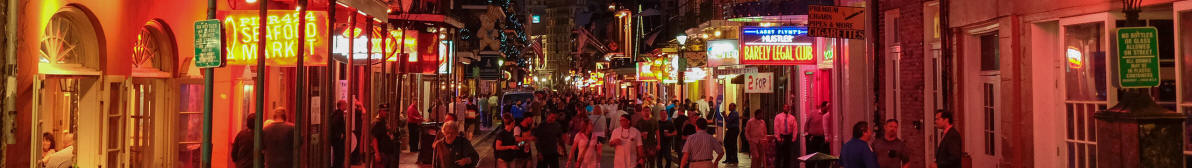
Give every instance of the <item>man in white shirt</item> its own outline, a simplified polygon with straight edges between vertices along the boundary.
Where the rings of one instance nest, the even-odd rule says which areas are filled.
[[[68,168],[73,166],[75,162],[74,147],[75,149],[74,140],[74,133],[66,133],[62,140],[59,140],[67,147],[49,156],[47,162],[43,166],[47,168]]]
[[[643,144],[641,134],[637,129],[630,126],[630,116],[621,116],[619,122],[623,127],[613,130],[609,143],[615,149],[614,168],[635,168],[639,164],[644,161],[638,158],[641,154],[642,146]]]
[[[706,118],[713,115],[709,115],[710,107],[708,101],[703,98],[701,98],[695,102],[697,107],[697,109],[700,114],[700,116],[702,116]]]
[[[795,167],[798,165],[794,161],[795,157],[798,153],[798,147],[794,140],[794,136],[799,128],[798,120],[795,116],[791,114],[792,110],[792,106],[788,105],[784,107],[783,113],[777,114],[774,119],[774,130],[775,134],[779,139],[776,146],[779,151],[790,151],[788,152],[784,152],[776,153],[776,167]]]

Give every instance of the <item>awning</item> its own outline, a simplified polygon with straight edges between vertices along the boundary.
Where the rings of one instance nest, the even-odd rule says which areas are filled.
[[[388,16],[388,12],[387,5],[378,0],[336,0],[336,2],[343,4],[356,9],[366,15],[379,18],[379,17]],[[382,20],[381,22],[386,22],[386,20]]]
[[[399,14],[395,15],[389,15],[389,19],[394,20],[406,20],[413,21],[430,22],[434,22],[445,23],[457,28],[461,28],[466,25],[461,22],[453,18],[444,15],[434,14]]]

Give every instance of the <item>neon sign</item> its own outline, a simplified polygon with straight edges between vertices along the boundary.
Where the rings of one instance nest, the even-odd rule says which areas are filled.
[[[1073,47],[1068,47],[1066,51],[1067,63],[1068,61],[1069,68],[1074,69],[1081,69],[1083,66],[1083,58],[1082,54],[1077,48]]]
[[[816,65],[817,63],[812,45],[813,38],[806,36],[807,30],[801,27],[744,27],[741,32],[740,41],[740,63],[751,65]]]
[[[712,67],[724,65],[734,65],[738,64],[739,55],[738,44],[737,40],[713,40],[708,42],[708,47],[707,55],[708,65]]]
[[[273,66],[295,66],[298,54],[297,49],[300,42],[305,41],[305,48],[303,55],[307,56],[304,63],[308,66],[320,66],[326,64],[327,41],[326,37],[327,29],[326,12],[320,11],[308,11],[304,18],[299,18],[299,12],[290,10],[272,10],[267,12],[267,26],[265,59],[267,64]],[[251,65],[256,64],[258,55],[259,27],[260,19],[256,10],[247,11],[230,11],[223,14],[223,22],[227,38],[227,55],[226,60],[229,65]],[[298,28],[305,28],[306,37],[299,37]],[[299,25],[299,20],[306,20],[306,25]]]
[[[410,55],[417,55],[417,39],[415,30],[405,30],[406,34],[414,36],[404,36],[405,42],[398,41],[399,38],[403,38],[402,30],[389,30],[387,37],[383,38],[380,29],[374,29],[371,36],[365,36],[363,30],[359,28],[349,29],[347,29],[334,37],[335,42],[334,51],[341,58],[349,52],[349,41],[348,36],[355,37],[351,40],[354,46],[350,48],[352,52],[352,58],[356,60],[363,60],[367,58],[375,60],[380,60],[383,53],[389,55],[387,61],[392,62],[396,61],[398,56],[397,52],[404,52]],[[371,41],[371,54],[365,51],[369,51],[368,42]],[[396,47],[399,45],[404,45],[404,51]],[[412,62],[417,62],[414,58]]]

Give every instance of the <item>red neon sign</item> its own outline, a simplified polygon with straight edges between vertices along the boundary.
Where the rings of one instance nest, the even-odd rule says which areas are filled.
[[[267,64],[271,66],[295,66],[298,54],[297,49],[299,42],[305,41],[305,59],[304,63],[308,66],[321,66],[326,64],[327,42],[327,13],[322,11],[308,11],[304,18],[299,18],[298,11],[288,10],[272,10],[268,12],[265,56]],[[227,42],[226,48],[227,52],[227,65],[255,65],[258,56],[259,22],[258,11],[251,10],[249,11],[230,11],[223,14],[223,21]],[[298,37],[298,28],[305,28],[305,37]],[[299,20],[306,20],[306,25],[299,25]]]

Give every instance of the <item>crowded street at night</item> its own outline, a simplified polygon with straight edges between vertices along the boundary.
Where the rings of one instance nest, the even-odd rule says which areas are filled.
[[[1192,168],[1192,0],[0,0],[0,151],[0,168],[1065,168]]]

